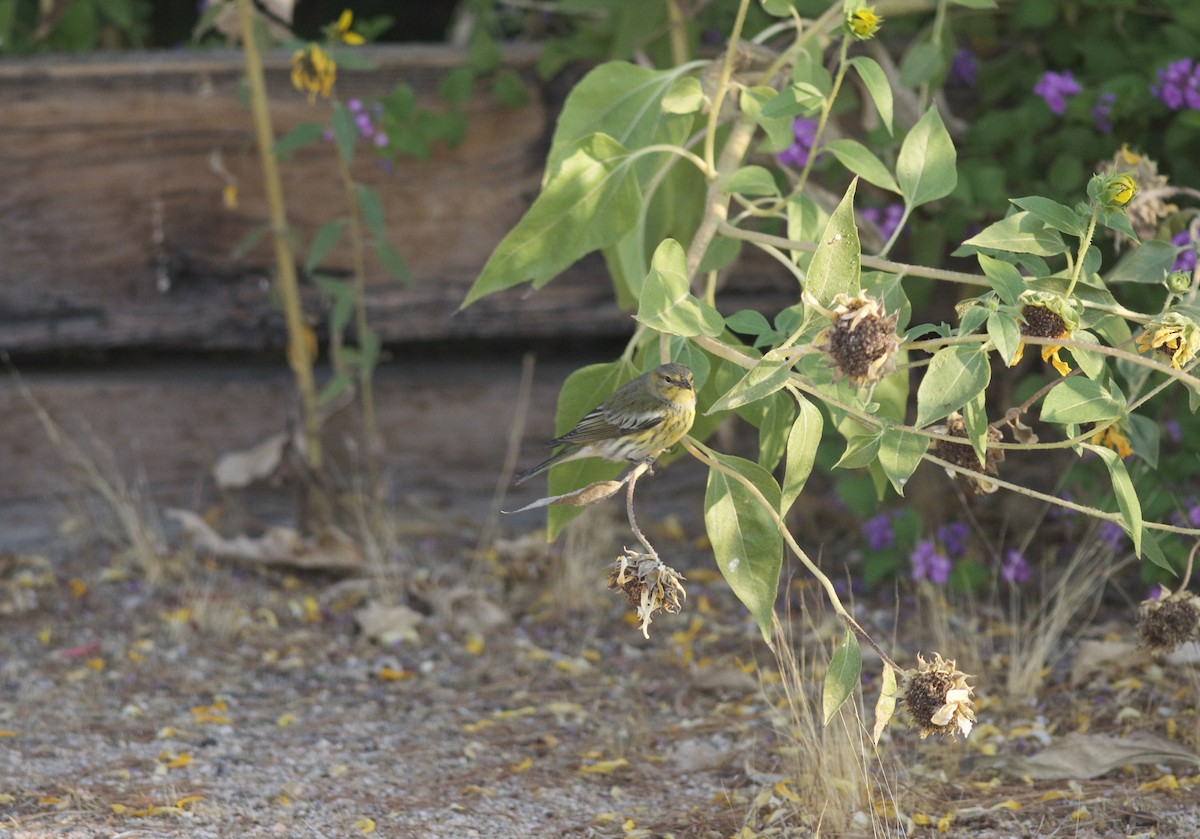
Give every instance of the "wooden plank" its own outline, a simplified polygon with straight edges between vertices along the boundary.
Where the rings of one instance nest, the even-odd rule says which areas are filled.
[[[0,169],[8,178],[0,204],[0,346],[16,352],[149,346],[195,349],[255,349],[282,344],[282,322],[270,295],[271,251],[265,242],[239,259],[232,254],[238,241],[267,218],[248,110],[239,100],[240,56],[237,52],[108,55],[84,59],[44,58],[0,65]],[[507,110],[481,95],[468,105],[469,132],[459,148],[437,148],[429,161],[401,160],[390,173],[365,150],[357,157],[353,176],[381,192],[393,242],[402,250],[416,278],[413,288],[400,288],[376,264],[369,265],[372,321],[386,341],[619,334],[629,330],[629,316],[614,308],[600,260],[587,260],[527,300],[520,289],[488,299],[460,314],[452,314],[489,254],[535,197],[554,116],[533,82],[534,49],[517,47],[506,54],[506,62],[526,74],[533,92],[526,106]],[[463,57],[447,47],[369,47],[376,70],[342,72],[336,87],[341,98],[381,96],[400,79],[413,85],[422,101],[436,107],[436,85]],[[306,241],[320,225],[347,211],[331,145],[323,144],[297,152],[283,170],[291,224]],[[327,104],[312,105],[290,87],[288,54],[271,55],[267,78],[277,135],[307,120],[327,121]],[[239,184],[240,206],[231,211],[222,204],[223,180],[210,163],[215,154]],[[322,267],[349,273],[349,253],[343,244]],[[321,327],[321,300],[310,287],[307,307]],[[778,290],[766,294],[778,307]]]

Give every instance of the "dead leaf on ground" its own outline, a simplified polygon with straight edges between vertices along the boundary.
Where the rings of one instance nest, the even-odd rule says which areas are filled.
[[[404,605],[387,606],[377,603],[372,603],[356,611],[354,617],[365,637],[378,643],[388,646],[400,641],[411,642],[417,640],[416,628],[425,619],[420,613]]]
[[[213,475],[218,487],[225,489],[234,489],[246,487],[255,482],[271,476],[278,469],[289,440],[289,433],[279,432],[247,449],[223,454],[213,468]]]
[[[1056,740],[1051,746],[1028,758],[1008,756],[999,761],[1000,768],[1017,777],[1029,777],[1035,780],[1091,779],[1128,765],[1143,764],[1186,764],[1192,766],[1200,765],[1200,756],[1181,744],[1147,731],[1141,731],[1126,737],[1116,737],[1107,735],[1071,733]]]
[[[1136,643],[1117,641],[1087,640],[1081,643],[1071,668],[1070,683],[1073,688],[1078,687],[1086,682],[1092,675],[1109,667],[1121,672],[1136,664],[1148,661],[1148,657]],[[1170,664],[1179,666],[1200,664],[1200,644],[1189,643],[1181,646],[1166,657],[1166,661]]]
[[[272,527],[261,537],[236,536],[228,539],[223,537],[196,514],[186,510],[172,509],[166,511],[167,517],[178,522],[187,538],[191,539],[198,549],[222,559],[252,564],[281,565],[307,570],[320,570],[344,572],[360,571],[365,563],[360,548],[345,534],[335,528],[326,529],[315,537],[305,537],[292,528]]]

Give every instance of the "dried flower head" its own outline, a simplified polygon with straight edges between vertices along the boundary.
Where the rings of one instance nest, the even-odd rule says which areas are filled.
[[[855,297],[840,294],[835,297],[832,324],[817,339],[816,346],[829,353],[836,369],[836,376],[847,376],[853,385],[874,384],[895,370],[894,356],[899,346],[899,340],[896,334],[897,314],[887,315],[880,302],[860,291]]]
[[[975,494],[995,492],[998,486],[984,476],[998,476],[997,463],[1004,460],[1004,453],[1002,449],[987,447],[982,464],[976,451],[972,445],[953,443],[943,440],[937,440],[935,446],[938,456],[954,465],[980,474],[969,478]],[[931,430],[953,437],[969,438],[963,416],[958,412],[953,412],[946,419],[945,425],[935,426]],[[989,426],[987,436],[988,442],[1000,442],[1002,436],[999,430]],[[946,469],[948,475],[953,478],[959,477],[959,473]]]
[[[1168,653],[1195,637],[1200,629],[1200,598],[1186,591],[1182,591],[1160,600],[1150,599],[1141,602],[1138,611],[1138,628],[1142,644],[1153,653]]]
[[[1021,335],[1038,338],[1052,338],[1069,339],[1079,324],[1078,315],[1066,300],[1058,295],[1046,292],[1029,291],[1021,295],[1023,321],[1020,325]],[[1050,361],[1058,372],[1065,377],[1071,368],[1059,355],[1062,347],[1046,343],[1041,352],[1043,361]],[[1008,366],[1016,366],[1023,357],[1026,342],[1022,341]]]
[[[1154,238],[1160,221],[1178,211],[1178,207],[1163,200],[1172,196],[1177,190],[1168,187],[1168,178],[1158,173],[1156,162],[1149,157],[1130,150],[1126,144],[1112,158],[1100,164],[1098,169],[1103,173],[1119,174],[1126,173],[1132,176],[1139,189],[1125,205],[1130,221],[1135,231],[1141,239]]]
[[[624,553],[616,559],[607,581],[608,588],[622,590],[636,610],[644,637],[649,638],[648,628],[654,614],[661,610],[676,615],[681,609],[681,599],[686,599],[686,592],[681,582],[684,578],[658,558],[635,549],[626,548]]]
[[[972,700],[973,688],[966,680],[972,677],[957,670],[955,660],[945,660],[935,652],[933,662],[928,662],[918,653],[918,670],[909,676],[903,699],[908,712],[915,725],[919,726],[922,740],[931,734],[944,734],[956,738],[958,733],[968,736],[976,719]]]
[[[1169,357],[1174,368],[1180,369],[1194,358],[1200,350],[1200,326],[1190,318],[1177,311],[1169,311],[1148,326],[1146,330],[1138,339],[1139,349],[1144,352],[1153,349],[1158,351]]]

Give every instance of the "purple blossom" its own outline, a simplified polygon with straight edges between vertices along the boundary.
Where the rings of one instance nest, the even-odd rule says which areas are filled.
[[[1179,421],[1174,419],[1169,419],[1163,422],[1163,430],[1168,440],[1177,444],[1182,441],[1182,431]]]
[[[1105,133],[1112,133],[1113,125],[1111,120],[1113,107],[1118,96],[1112,92],[1102,92],[1098,98],[1091,112],[1096,130]]]
[[[890,513],[884,512],[873,517],[864,522],[861,527],[861,533],[867,541],[868,547],[874,551],[882,550],[892,546],[895,538],[892,526],[892,518]]]
[[[1179,110],[1184,107],[1200,111],[1200,65],[1195,64],[1191,59],[1185,58],[1171,63],[1157,71],[1157,81],[1150,88],[1152,94],[1157,97],[1172,110]]]
[[[1007,583],[1014,585],[1019,585],[1028,581],[1030,576],[1030,570],[1027,562],[1020,551],[1013,549],[1006,552],[1000,568],[1000,577]]]
[[[1121,549],[1126,537],[1125,531],[1117,523],[1110,521],[1103,521],[1097,529],[1097,538],[1112,550],[1116,551]]]
[[[924,540],[918,543],[910,555],[910,561],[912,565],[911,579],[918,581],[925,579],[940,585],[945,584],[948,579],[952,566],[951,560],[939,551],[935,543],[931,540]]]
[[[1160,600],[1170,595],[1170,590],[1160,584],[1155,584],[1147,591],[1146,599],[1151,600]]]
[[[777,155],[777,159],[780,164],[801,168],[807,163],[816,135],[817,121],[800,117],[796,117],[793,122],[793,129],[794,143]]]
[[[1065,112],[1068,97],[1079,94],[1083,89],[1074,79],[1070,70],[1059,73],[1048,71],[1044,73],[1034,88],[1034,93],[1043,99],[1051,110],[1056,114],[1060,115]]]
[[[961,522],[954,522],[950,524],[939,526],[936,530],[936,538],[941,544],[947,556],[953,559],[959,558],[965,553],[970,532],[968,526]]]
[[[978,63],[970,49],[962,48],[954,53],[946,82],[951,85],[970,87],[974,87],[976,83]]]
[[[879,229],[881,237],[886,241],[890,240],[898,226],[903,216],[904,209],[902,203],[893,203],[884,208],[866,207],[861,212],[862,217],[872,223]]]
[[[1193,272],[1197,263],[1197,251],[1189,230],[1185,229],[1174,235],[1171,240],[1174,246],[1185,248],[1179,252],[1170,271],[1184,271]]]

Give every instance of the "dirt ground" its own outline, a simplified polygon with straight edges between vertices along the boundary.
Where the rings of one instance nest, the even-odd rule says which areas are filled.
[[[221,562],[188,548],[167,508],[189,509],[224,533],[255,535],[292,519],[295,499],[285,483],[218,493],[209,473],[219,454],[249,447],[286,426],[291,389],[283,365],[140,361],[77,372],[28,372],[23,380],[37,401],[110,479],[124,479],[127,505],[159,543],[162,578],[154,581],[129,548],[128,530],[54,445],[11,377],[0,384],[0,469],[0,835],[16,837],[338,837],[745,836],[877,836],[1198,836],[1197,697],[1200,693],[1194,653],[1174,665],[1129,657],[1070,683],[1075,644],[1128,637],[1128,616],[1119,608],[1104,610],[1053,664],[1035,698],[1019,703],[997,698],[1004,657],[986,655],[1014,631],[986,602],[962,616],[930,592],[890,591],[864,596],[854,608],[905,661],[948,637],[974,658],[980,723],[967,742],[920,738],[898,720],[877,752],[846,747],[842,724],[860,741],[878,692],[878,661],[866,660],[865,722],[846,713],[824,734],[801,736],[783,698],[787,676],[713,568],[700,521],[705,475],[696,462],[679,461],[639,484],[639,514],[657,547],[688,579],[683,613],[657,617],[644,639],[623,597],[604,590],[608,563],[630,537],[617,500],[594,512],[552,549],[536,536],[540,515],[497,516],[537,498],[536,481],[493,498],[505,463],[521,379],[520,359],[389,362],[376,379],[389,501],[360,511],[365,533],[394,535],[374,545],[360,574]],[[1097,732],[1113,738],[1162,737],[1144,750],[1094,778],[1078,768],[1040,776],[1015,760]],[[810,689],[840,631],[790,565],[785,603],[796,611],[795,640]],[[542,362],[535,369],[519,463],[533,462],[550,433],[557,386],[577,363]],[[352,423],[334,419],[331,434],[342,501],[354,510]],[[363,608],[398,607],[380,627],[364,624]],[[869,787],[855,814],[840,819],[834,811]]]

